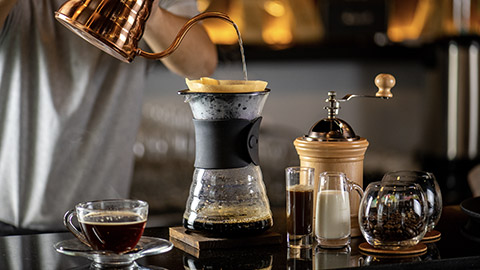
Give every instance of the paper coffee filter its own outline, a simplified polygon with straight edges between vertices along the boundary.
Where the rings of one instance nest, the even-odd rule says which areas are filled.
[[[198,80],[190,80],[186,77],[186,83],[188,87],[191,92],[203,92],[214,93],[225,92],[236,93],[255,92],[264,91],[268,83],[264,81],[256,80],[218,80],[211,78],[203,77]]]

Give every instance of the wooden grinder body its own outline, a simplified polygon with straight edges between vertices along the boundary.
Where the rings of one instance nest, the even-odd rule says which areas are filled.
[[[315,169],[314,210],[314,220],[315,222],[316,204],[316,195],[318,191],[319,179],[320,173],[327,171],[344,172],[349,180],[359,185],[363,188],[363,162],[365,153],[369,144],[365,138],[361,138],[353,141],[309,141],[304,137],[300,137],[293,141],[300,159],[300,165],[304,167],[311,167]],[[353,191],[350,196],[351,224],[351,236],[356,237],[361,235],[358,222],[358,211],[360,199]]]

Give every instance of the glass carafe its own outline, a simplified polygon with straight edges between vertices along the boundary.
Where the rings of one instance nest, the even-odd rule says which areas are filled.
[[[185,98],[185,102],[189,103],[193,114],[195,129],[196,148],[195,167],[192,183],[183,218],[183,224],[185,228],[209,234],[224,235],[253,234],[265,231],[274,225],[261,170],[258,164],[258,135],[262,109],[270,90],[246,93],[205,93],[187,91],[179,91]]]

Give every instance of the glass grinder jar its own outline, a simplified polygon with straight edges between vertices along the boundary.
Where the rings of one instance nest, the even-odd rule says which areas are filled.
[[[340,107],[340,102],[345,102],[356,97],[379,98],[387,99],[394,97],[390,91],[395,84],[395,78],[389,74],[378,74],[374,81],[379,90],[374,96],[369,96],[349,94],[340,99],[336,99],[336,92],[332,91],[328,93],[327,105],[325,108],[328,112],[327,118],[322,119],[312,126],[307,135],[302,136],[295,139],[294,144],[300,159],[300,166],[311,167],[315,169],[315,195],[318,191],[319,174],[326,171],[335,171],[345,173],[349,180],[363,187],[363,165],[364,155],[369,144],[367,139],[357,136],[349,124],[343,120],[337,117]],[[361,234],[358,224],[358,217],[359,199],[355,196],[351,196],[351,236],[353,237],[362,235]]]
[[[214,93],[204,92],[180,91],[179,93],[185,96],[185,102],[189,103],[194,118],[196,150],[193,179],[183,218],[183,224],[185,228],[207,234],[227,236],[255,234],[265,231],[273,226],[273,220],[259,163],[258,154],[258,137],[263,107],[270,90],[266,89],[261,91],[247,92],[220,92]]]

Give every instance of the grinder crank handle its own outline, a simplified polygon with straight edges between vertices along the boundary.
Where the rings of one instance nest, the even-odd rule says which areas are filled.
[[[378,90],[374,96],[362,95],[348,94],[338,101],[346,101],[352,99],[350,98],[359,97],[379,98],[390,99],[388,98],[393,98],[393,94],[391,93],[391,89],[395,86],[396,82],[395,78],[392,74],[381,73],[376,76],[374,80],[375,85],[377,86]]]

